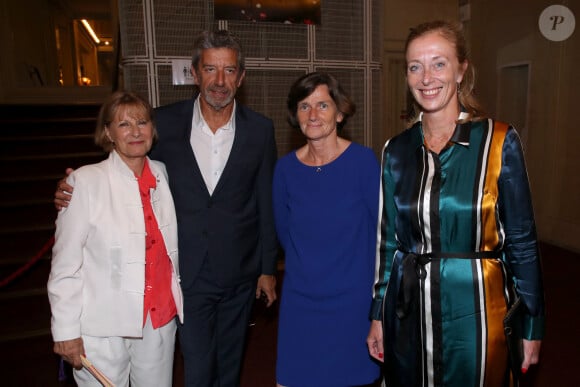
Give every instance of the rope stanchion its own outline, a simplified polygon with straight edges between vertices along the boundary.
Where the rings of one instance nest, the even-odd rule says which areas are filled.
[[[39,251],[31,260],[4,279],[0,280],[0,289],[6,286],[24,273],[29,269],[53,246],[54,242],[54,236],[52,236]]]

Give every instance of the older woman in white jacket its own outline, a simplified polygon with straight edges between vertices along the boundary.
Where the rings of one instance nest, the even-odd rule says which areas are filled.
[[[171,386],[176,325],[176,315],[182,321],[183,305],[178,273],[177,226],[175,211],[164,165],[146,157],[156,136],[151,105],[141,97],[129,92],[115,92],[100,109],[94,141],[110,153],[107,159],[99,163],[82,167],[73,172],[68,179],[75,191],[68,207],[61,210],[57,218],[51,271],[47,286],[52,315],[52,331],[55,352],[73,365],[75,380],[79,386],[99,386],[94,376],[82,367],[81,356],[85,357],[116,386]]]

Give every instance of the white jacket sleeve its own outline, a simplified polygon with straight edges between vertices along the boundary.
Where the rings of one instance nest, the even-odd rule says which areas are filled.
[[[88,234],[89,225],[90,201],[87,184],[73,172],[67,179],[68,183],[74,186],[74,191],[68,207],[60,210],[56,220],[55,242],[52,253],[52,264],[47,287],[48,295],[52,313],[51,328],[54,341],[70,340],[81,336],[80,318],[83,306],[83,279],[81,273],[83,262],[83,247]]]

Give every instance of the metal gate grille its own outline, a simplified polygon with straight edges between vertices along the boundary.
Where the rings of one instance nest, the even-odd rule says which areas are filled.
[[[280,155],[284,154],[304,143],[302,136],[289,127],[286,121],[286,96],[292,82],[299,76],[307,72],[317,70],[328,71],[337,77],[357,105],[357,114],[348,122],[343,135],[366,146],[371,144],[373,126],[381,124],[380,97],[380,68],[382,39],[380,24],[383,2],[379,0],[322,0],[321,25],[313,25],[213,20],[213,2],[205,0],[119,0],[123,79],[125,87],[147,96],[155,107],[191,97],[195,89],[188,85],[172,85],[172,59],[190,59],[192,40],[201,29],[227,28],[239,38],[246,56],[246,77],[237,97],[241,102],[273,119],[276,127],[276,134]]]

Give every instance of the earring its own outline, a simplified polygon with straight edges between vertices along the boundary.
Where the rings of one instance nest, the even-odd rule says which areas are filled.
[[[460,86],[461,86],[460,82],[457,82],[457,94],[461,94]]]

